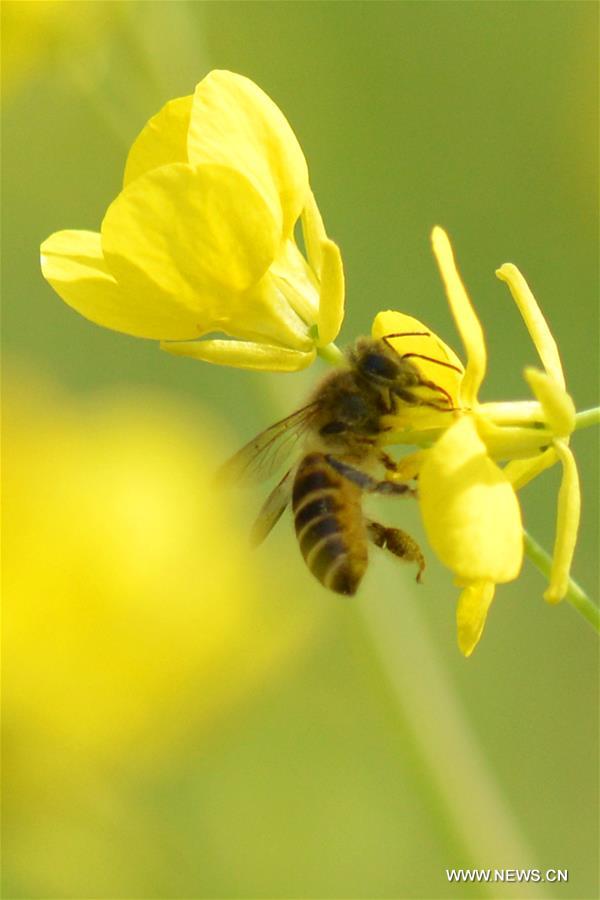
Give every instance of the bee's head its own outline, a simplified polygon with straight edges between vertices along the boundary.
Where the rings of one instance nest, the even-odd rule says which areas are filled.
[[[368,382],[378,387],[391,389],[402,390],[419,384],[420,380],[417,370],[409,361],[404,359],[384,339],[360,338],[348,353],[351,366]]]

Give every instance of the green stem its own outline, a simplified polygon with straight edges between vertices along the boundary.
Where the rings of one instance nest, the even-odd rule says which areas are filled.
[[[575,417],[575,430],[586,428],[596,424],[600,424],[600,407],[585,410],[577,413]]]
[[[391,565],[385,571],[382,565],[377,585],[358,607],[362,613],[382,668],[387,677],[409,747],[413,744],[419,761],[415,768],[432,785],[439,808],[436,820],[453,843],[452,851],[464,866],[481,865],[482,860],[522,860],[522,866],[536,866],[535,856],[527,841],[506,791],[502,787],[473,726],[462,692],[458,690],[443,654],[439,653],[428,627],[421,600],[413,587],[407,584],[402,594],[407,603],[398,604],[398,577]],[[498,897],[493,885],[479,884],[477,897]],[[523,900],[523,886],[504,884],[514,899]],[[529,884],[527,897],[549,898],[538,886]],[[481,827],[481,823],[493,823],[493,828]]]
[[[344,355],[334,342],[333,342],[325,346],[317,348],[317,352],[319,356],[331,365],[340,365],[344,359]]]
[[[600,633],[600,610],[591,600],[580,586],[574,580],[569,579],[568,589],[564,599],[568,602]],[[524,530],[524,543],[526,555],[546,577],[550,577],[552,562],[552,557]]]

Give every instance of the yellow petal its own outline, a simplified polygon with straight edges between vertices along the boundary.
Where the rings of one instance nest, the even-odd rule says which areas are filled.
[[[306,202],[301,216],[302,230],[308,261],[319,278],[321,274],[321,244],[327,237],[323,221],[313,193],[309,188],[306,198]]]
[[[563,599],[568,589],[569,575],[576,542],[579,524],[581,500],[579,480],[576,464],[572,453],[565,441],[557,440],[554,444],[554,448],[563,466],[563,472],[558,501],[557,526],[549,587],[543,596],[549,603],[556,603]]]
[[[294,134],[284,115],[268,96],[249,79],[229,71],[214,70],[199,84],[195,92],[188,136],[188,154],[190,163],[219,163],[236,169],[254,184],[270,207],[274,219],[281,224],[283,237],[289,237],[304,206],[308,190],[308,171],[302,151]]]
[[[467,365],[460,393],[461,405],[470,408],[476,403],[479,389],[485,375],[487,359],[483,330],[472,305],[458,271],[448,236],[442,228],[436,226],[432,233],[432,246],[445,288],[450,307],[467,355]]]
[[[458,395],[464,372],[462,364],[452,349],[424,324],[417,319],[399,312],[388,310],[377,313],[372,325],[372,337],[377,338],[399,335],[389,340],[391,344],[401,357],[409,358],[412,364],[418,369],[424,380],[438,386],[449,395],[454,406],[458,406]],[[441,395],[440,402],[444,399]]]
[[[499,467],[488,457],[485,445],[479,436],[471,416],[463,416],[451,426],[428,452],[420,473],[419,490],[421,512],[430,543],[440,559],[465,583],[484,581],[503,582],[516,578],[521,567],[523,550],[521,516],[517,497],[509,481]]]
[[[316,324],[319,310],[319,284],[315,273],[309,266],[293,239],[283,242],[279,255],[270,267],[270,273],[277,278],[278,283],[296,312],[309,326]]]
[[[344,307],[345,287],[343,265],[340,250],[332,240],[324,240],[321,244],[321,258],[322,262],[321,273],[320,300],[318,322],[319,346],[325,346],[335,339],[340,329],[344,316]]]
[[[425,405],[421,406],[416,406],[411,403],[400,403],[393,415],[385,415],[382,419],[382,426],[385,430],[380,436],[379,441],[382,445],[409,444],[426,447],[434,443],[448,427],[453,420],[448,417],[448,410],[438,410]],[[436,403],[439,399],[439,395],[431,393],[424,399]],[[415,389],[411,392],[416,395],[419,389]]]
[[[571,398],[564,389],[564,385],[556,381],[554,377],[538,370],[530,367],[525,369],[524,376],[536,397],[542,405],[547,423],[556,437],[567,437],[573,432],[575,425],[575,416],[576,412],[574,404]]]
[[[465,657],[469,657],[480,640],[486,620],[489,608],[494,597],[495,585],[490,582],[483,581],[470,585],[463,590],[460,596],[457,609],[457,631],[459,648]]]
[[[155,169],[135,179],[109,207],[102,226],[102,243],[107,264],[121,286],[139,305],[154,304],[180,310],[181,316],[196,322],[195,336],[210,329],[219,316],[227,313],[233,298],[259,280],[270,264],[278,243],[269,211],[257,191],[245,178],[234,171],[220,166],[191,167],[185,164],[173,164]],[[162,339],[177,337],[171,333],[164,333]]]
[[[478,433],[485,444],[490,457],[496,461],[522,459],[538,456],[552,440],[553,436],[550,430],[527,427],[504,425],[498,425],[478,413],[475,420]]]
[[[179,162],[188,162],[187,153],[187,135],[191,113],[193,95],[171,100],[153,117],[148,122],[134,142],[129,152],[125,169],[123,187],[127,186],[130,182],[144,173],[163,165]]]
[[[290,349],[304,352],[312,351],[314,342],[309,335],[309,329],[305,322],[296,313],[280,280],[269,270],[261,280],[248,291],[231,300],[227,310],[223,309],[212,330],[222,331],[232,337],[253,342],[281,345]]]
[[[281,347],[249,342],[220,340],[212,340],[173,342],[162,342],[160,348],[174,355],[185,356],[211,363],[253,370],[288,372],[304,369],[314,361],[316,354],[314,349],[310,352],[303,352]]]
[[[276,276],[279,285],[292,307],[308,326],[318,325],[318,346],[325,346],[335,339],[343,322],[345,289],[343,265],[340,251],[336,244],[325,238],[319,247],[320,276],[309,266],[292,239],[284,242],[281,252],[270,268],[270,273]]]
[[[160,296],[157,301],[153,295],[129,295],[124,292],[108,269],[102,253],[100,233],[68,230],[54,233],[41,245],[41,263],[43,275],[66,303],[90,320],[105,327],[138,337],[151,338],[190,338],[197,335],[194,318],[184,315],[178,306],[163,302]]]
[[[509,462],[503,469],[505,475],[511,482],[515,490],[519,490],[544,471],[552,466],[556,463],[558,458],[554,446],[549,448],[530,459],[520,459]]]
[[[522,316],[545,369],[558,385],[564,389],[565,381],[558,348],[545,319],[525,279],[515,265],[506,262],[496,272],[497,277],[508,284],[509,288]]]

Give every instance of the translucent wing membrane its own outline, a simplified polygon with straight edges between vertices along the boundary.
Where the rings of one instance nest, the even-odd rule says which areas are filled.
[[[291,497],[294,470],[292,467],[285,475],[269,495],[260,511],[252,528],[250,537],[251,545],[257,547],[263,542],[282,515]]]
[[[314,402],[305,406],[271,426],[253,439],[224,464],[217,474],[217,481],[223,484],[261,482],[268,478],[281,467],[309,426],[318,405]]]

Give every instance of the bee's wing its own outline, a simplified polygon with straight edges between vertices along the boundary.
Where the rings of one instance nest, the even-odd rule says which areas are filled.
[[[222,484],[259,482],[265,480],[282,465],[295,446],[298,440],[309,426],[318,405],[314,402],[305,406],[263,431],[226,462],[217,473],[217,481]]]
[[[293,481],[294,468],[291,468],[285,475],[269,495],[262,507],[253,525],[250,536],[251,545],[256,548],[264,541],[283,513],[291,497]]]

